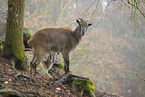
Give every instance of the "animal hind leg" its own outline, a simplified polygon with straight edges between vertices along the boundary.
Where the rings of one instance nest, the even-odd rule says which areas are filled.
[[[45,55],[45,51],[41,49],[42,50],[34,52],[34,57],[30,65],[30,73],[34,75],[36,73],[36,69],[37,67],[40,63],[44,57]],[[38,48],[37,47],[37,49],[38,49]]]
[[[70,72],[69,67],[69,53],[65,52],[62,52],[63,57],[64,61],[64,66],[65,74],[66,74]]]

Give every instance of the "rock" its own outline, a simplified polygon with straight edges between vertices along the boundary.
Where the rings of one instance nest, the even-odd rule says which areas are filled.
[[[28,44],[27,43],[28,40],[32,37],[32,33],[26,28],[23,28],[23,42],[25,46],[25,48],[29,48]]]

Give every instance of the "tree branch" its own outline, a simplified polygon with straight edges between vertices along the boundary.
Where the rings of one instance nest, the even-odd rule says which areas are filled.
[[[94,14],[95,10],[98,6],[99,2],[99,0],[98,0],[94,10],[93,11],[91,15],[92,16]]]
[[[135,73],[138,77],[144,81],[145,81],[145,79],[140,76],[136,71]]]
[[[105,13],[107,9],[112,2],[116,0],[111,0],[107,5],[105,9]],[[98,23],[98,24],[102,21],[105,14],[104,12],[103,15],[101,19]],[[91,14],[91,16],[92,16],[92,15]]]
[[[133,4],[130,0],[127,0],[129,5],[129,4],[135,8],[136,9],[142,14],[142,16],[145,18],[145,13],[143,13],[143,11],[138,7],[138,2],[136,2],[136,0],[134,0],[135,4]],[[121,0],[122,2],[123,0]],[[136,4],[136,5],[135,5]]]

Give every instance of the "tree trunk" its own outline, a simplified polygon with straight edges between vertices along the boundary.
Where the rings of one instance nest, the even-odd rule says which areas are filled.
[[[14,60],[16,69],[22,70],[26,70],[27,69],[26,60],[27,62],[24,51],[23,37],[23,33],[24,17],[24,12],[25,4],[25,0],[8,0],[8,13],[7,18],[6,33],[4,49],[3,53],[4,57],[8,58],[12,58],[13,56]]]

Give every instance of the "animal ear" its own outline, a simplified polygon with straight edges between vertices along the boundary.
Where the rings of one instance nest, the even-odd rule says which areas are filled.
[[[88,26],[91,26],[92,24],[93,23],[89,23]]]
[[[76,18],[76,22],[80,25],[80,21],[77,19]]]

